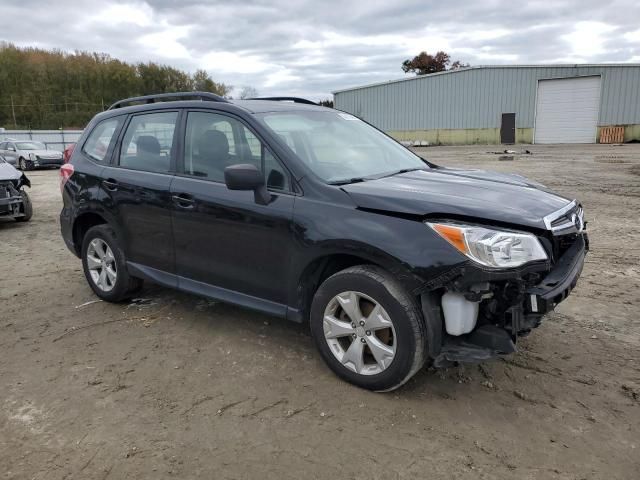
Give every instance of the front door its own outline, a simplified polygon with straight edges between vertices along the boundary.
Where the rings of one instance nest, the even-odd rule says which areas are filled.
[[[105,167],[102,173],[102,188],[109,198],[114,217],[118,219],[127,260],[137,265],[157,270],[156,276],[162,272],[174,273],[173,235],[171,225],[171,205],[170,186],[174,177],[171,171],[175,156],[174,149],[178,111],[163,111],[132,116],[122,138],[115,165]]]
[[[237,294],[242,295],[244,305],[258,300],[261,309],[269,309],[275,314],[284,313],[292,237],[291,224],[295,197],[292,193],[289,173],[250,129],[235,117],[220,113],[192,111],[187,115],[183,161],[177,166],[182,175],[176,176],[171,188],[173,204],[173,224],[176,253],[176,267],[180,286],[231,301],[238,300]],[[253,191],[229,191],[224,182],[224,168],[237,163],[253,163],[263,171],[272,197],[268,206],[255,203]]]
[[[502,144],[515,144],[515,113],[503,113],[500,133],[501,139]]]
[[[5,150],[3,151],[3,155],[6,161],[11,164],[15,166],[16,168],[19,167],[18,162],[18,157],[16,147],[14,143],[10,142],[6,142],[5,146]]]

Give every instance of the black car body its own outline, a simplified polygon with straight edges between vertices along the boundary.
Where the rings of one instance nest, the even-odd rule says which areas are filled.
[[[138,286],[141,279],[248,307],[297,322],[311,321],[311,331],[325,360],[339,376],[366,388],[385,391],[403,384],[428,358],[440,367],[455,361],[478,361],[514,351],[517,337],[527,333],[573,289],[581,272],[588,245],[581,205],[520,176],[441,167],[416,157],[419,166],[379,175],[327,180],[332,163],[324,164],[322,179],[305,142],[316,141],[315,152],[330,152],[331,141],[324,133],[342,134],[336,127],[356,120],[361,131],[403,157],[400,145],[352,116],[309,103],[250,100],[229,102],[202,94],[202,98],[113,108],[96,116],[88,125],[68,165],[62,166],[64,206],[60,216],[62,235],[71,252],[83,258],[89,284],[102,298],[118,300],[128,292],[114,272],[126,270],[128,288]],[[210,115],[229,120],[229,129],[222,119],[200,132],[196,141],[189,121]],[[302,118],[327,118],[321,135],[311,135],[298,125]],[[473,258],[509,262],[520,254],[534,259],[512,268],[489,267]],[[203,177],[209,157],[221,155],[226,162]],[[98,232],[93,247],[86,242],[87,232],[106,227],[112,233]],[[145,138],[165,128],[158,122],[171,119],[171,128],[154,139]],[[277,119],[282,131],[270,127],[266,117]],[[147,150],[153,151],[153,167],[146,167]],[[99,281],[112,289],[109,293],[95,287]],[[367,328],[388,328],[382,336]],[[461,328],[456,315],[469,321]],[[226,131],[227,141],[213,131]],[[358,146],[344,155],[358,155]],[[371,317],[379,314],[380,326]]]
[[[32,215],[32,208],[30,199],[24,187],[31,187],[29,179],[21,172],[17,170],[0,156],[0,218],[12,218],[18,221],[28,221]]]

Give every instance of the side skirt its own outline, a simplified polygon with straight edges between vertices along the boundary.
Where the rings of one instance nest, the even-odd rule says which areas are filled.
[[[167,287],[202,296],[254,310],[262,313],[287,319],[298,323],[302,322],[302,316],[300,312],[285,305],[209,284],[166,272],[136,263],[127,261],[127,269],[132,276],[142,278]]]

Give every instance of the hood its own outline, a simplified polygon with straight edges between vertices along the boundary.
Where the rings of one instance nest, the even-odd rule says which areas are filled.
[[[22,173],[11,165],[7,163],[0,160],[0,181],[11,180],[17,180],[22,177]]]
[[[455,215],[477,218],[479,223],[493,221],[521,225],[533,228],[546,229],[543,217],[558,210],[569,203],[569,200],[551,192],[542,185],[528,180],[523,176],[476,170],[440,168],[414,171],[389,177],[341,186],[348,193],[359,207],[405,214],[440,216]]]
[[[58,158],[62,156],[62,152],[60,152],[52,150],[26,150],[22,151],[28,154],[32,154],[45,158]]]

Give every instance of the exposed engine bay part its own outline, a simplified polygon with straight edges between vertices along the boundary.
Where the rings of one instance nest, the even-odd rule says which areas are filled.
[[[24,187],[30,187],[31,183],[24,173],[19,171],[9,164],[0,159],[0,217],[11,217],[18,221],[24,222],[29,220],[32,216],[32,206],[31,201]]]
[[[457,336],[471,332],[475,328],[477,320],[479,308],[479,302],[471,301],[467,300],[461,293],[451,292],[447,292],[442,297],[442,308],[444,316],[446,332],[450,335]]]

